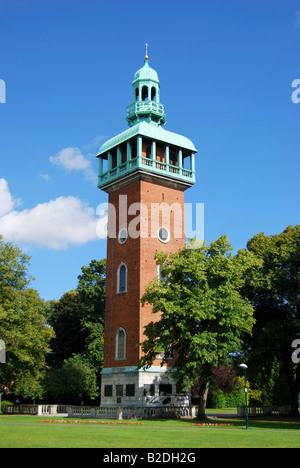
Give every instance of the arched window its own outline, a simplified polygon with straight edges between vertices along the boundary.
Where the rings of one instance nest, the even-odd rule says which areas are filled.
[[[123,328],[119,328],[116,335],[115,342],[115,359],[118,360],[125,360],[126,358],[126,333],[124,329]]]
[[[127,292],[127,266],[123,263],[122,262],[119,266],[117,273],[117,293],[123,293]]]
[[[148,88],[147,86],[143,86],[142,89],[142,99],[143,101],[148,100]]]
[[[157,273],[158,281],[159,283],[163,283],[170,284],[169,279],[169,275],[166,275],[166,274],[165,270],[164,265],[158,265],[157,268]]]
[[[156,101],[156,89],[157,88],[153,87],[151,89],[151,99],[152,101]]]

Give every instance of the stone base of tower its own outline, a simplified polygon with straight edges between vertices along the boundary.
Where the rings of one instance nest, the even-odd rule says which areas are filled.
[[[171,376],[171,369],[157,366],[153,366],[146,370],[138,369],[134,366],[121,367],[104,368],[101,373],[101,406],[143,406],[149,402],[154,396],[158,396],[162,394],[176,393],[176,383]]]

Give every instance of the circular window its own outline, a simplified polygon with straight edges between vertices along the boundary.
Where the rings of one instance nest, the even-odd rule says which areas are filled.
[[[160,227],[158,231],[158,237],[161,242],[166,243],[170,240],[170,234],[168,229],[164,227]]]
[[[127,229],[123,228],[120,231],[118,236],[118,240],[120,244],[124,244],[126,241],[128,236]]]

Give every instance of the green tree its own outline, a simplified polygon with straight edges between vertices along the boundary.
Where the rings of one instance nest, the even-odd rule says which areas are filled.
[[[69,358],[74,354],[85,352],[85,341],[87,337],[87,333],[82,324],[84,317],[84,309],[82,306],[78,292],[74,290],[64,294],[58,301],[50,301],[50,306],[48,316],[48,322],[53,328],[55,332],[55,337],[51,342],[51,346],[52,350],[47,359],[48,364],[55,367],[60,367],[64,361]]]
[[[201,397],[199,409],[199,416],[205,416],[205,410],[208,385],[212,375],[212,369],[222,363],[230,353],[237,352],[241,347],[244,333],[250,333],[253,325],[253,308],[249,301],[241,295],[240,291],[244,284],[247,276],[252,276],[259,263],[252,253],[243,251],[236,256],[232,255],[232,248],[226,236],[223,236],[208,246],[203,245],[198,248],[186,248],[168,257],[165,253],[156,254],[157,262],[163,270],[164,281],[155,280],[148,286],[142,299],[142,304],[151,303],[153,312],[159,315],[159,320],[150,322],[145,328],[146,340],[141,344],[144,355],[139,362],[139,367],[149,367],[158,354],[165,352],[162,364],[169,362],[170,355],[174,356],[173,375],[183,390],[189,388],[200,378],[201,383],[199,393]]]
[[[78,276],[78,283],[77,290],[81,302],[85,309],[85,321],[88,322],[90,321],[104,324],[105,301],[106,279],[106,258],[99,261],[93,259],[88,266],[83,266],[81,269],[82,274]]]
[[[262,261],[262,268],[257,276],[246,289],[246,293],[254,306],[256,323],[253,331],[253,335],[248,344],[249,366],[260,370],[264,367],[266,369],[273,369],[274,362],[280,363],[289,385],[292,411],[292,415],[298,415],[298,397],[300,389],[300,364],[294,364],[291,357],[292,351],[291,345],[294,340],[300,338],[300,225],[287,227],[281,234],[268,236],[261,232],[248,240],[247,249]],[[268,371],[266,377],[271,377]],[[283,376],[281,371],[281,381]]]
[[[81,268],[82,274],[78,276],[78,285],[76,290],[70,291],[64,294],[60,300],[50,302],[50,308],[48,316],[48,321],[55,331],[55,337],[51,344],[52,352],[49,358],[49,364],[55,367],[60,367],[66,359],[69,359],[74,354],[80,354],[89,358],[92,365],[99,371],[103,361],[103,334],[105,306],[105,284],[106,264],[105,260],[96,261],[92,260],[89,265]]]
[[[32,279],[28,273],[28,268],[30,257],[26,255],[17,247],[12,244],[4,242],[0,236],[0,338],[5,342],[6,352],[6,363],[0,365],[0,375],[2,383],[15,393],[26,398],[40,397],[42,390],[41,382],[45,365],[45,356],[50,350],[49,343],[54,334],[52,328],[47,325],[45,317],[46,313],[46,304],[39,296],[37,291],[29,287]]]
[[[84,313],[82,321],[82,327],[86,334],[85,347],[86,358],[94,368],[98,376],[100,376],[100,371],[103,366],[104,338],[105,295],[106,291],[106,258],[99,261],[93,259],[87,267],[83,266],[81,269],[82,273],[78,277],[78,283],[77,290]]]
[[[53,327],[56,335],[51,344],[53,352],[49,355],[48,362],[52,369],[48,374],[45,383],[47,396],[60,395],[66,401],[74,397],[72,379],[68,377],[70,371],[67,363],[81,360],[81,365],[93,375],[98,388],[100,387],[100,374],[103,364],[104,336],[105,293],[106,279],[106,259],[98,261],[93,259],[89,265],[81,267],[81,273],[78,277],[78,284],[77,289],[64,294],[59,301],[51,301],[48,320]],[[65,383],[55,390],[54,389],[57,376]],[[96,395],[95,391],[85,390],[85,398]]]
[[[65,360],[61,368],[54,368],[49,370],[46,375],[45,382],[45,386],[47,390],[47,398],[53,401],[61,401],[71,403],[77,402],[83,404],[85,399],[94,399],[99,396],[99,387],[97,381],[96,375],[93,369],[83,356],[74,354],[71,358]]]

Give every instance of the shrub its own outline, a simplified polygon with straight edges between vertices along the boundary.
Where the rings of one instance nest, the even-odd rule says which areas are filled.
[[[213,398],[213,404],[214,408],[222,408],[226,407],[226,398],[222,390],[217,390]]]
[[[250,406],[260,406],[263,404],[262,397],[262,391],[258,390],[251,390],[251,388],[249,394]]]
[[[8,406],[8,405],[12,406],[14,404],[10,401],[2,400],[1,403],[1,411],[2,413],[2,409],[4,406]]]

